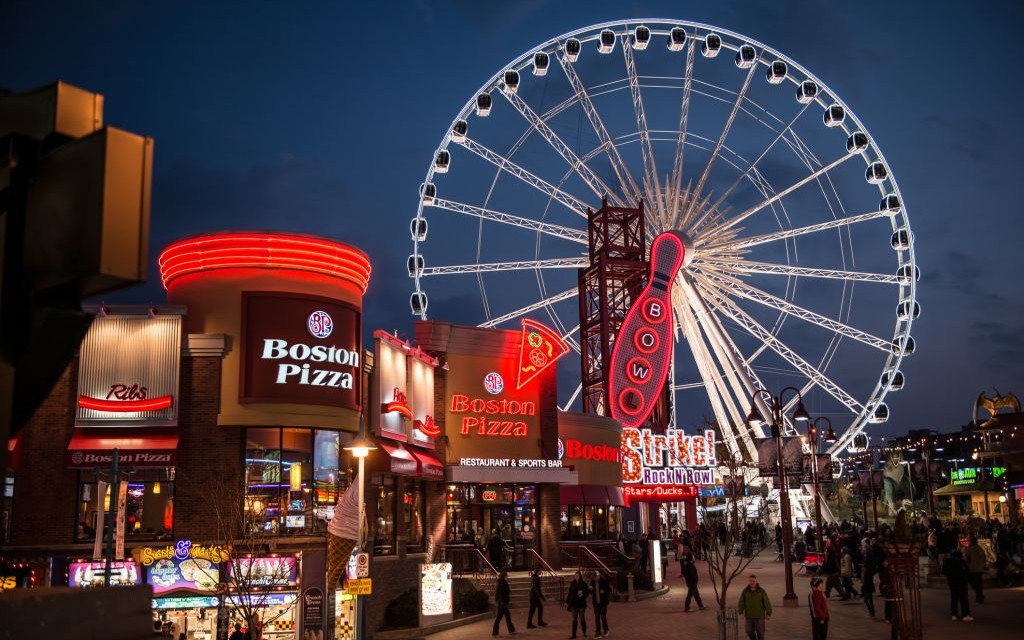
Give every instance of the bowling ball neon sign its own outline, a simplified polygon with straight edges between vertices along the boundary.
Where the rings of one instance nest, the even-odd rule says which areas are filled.
[[[638,427],[647,419],[665,385],[673,347],[673,328],[671,296],[673,282],[680,269],[692,259],[692,246],[687,236],[681,232],[671,231],[657,235],[651,246],[649,284],[632,304],[618,333],[610,362],[610,405],[612,417],[620,421],[623,427]]]

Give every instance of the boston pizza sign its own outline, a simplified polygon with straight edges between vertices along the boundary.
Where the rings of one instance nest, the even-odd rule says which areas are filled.
[[[358,308],[341,301],[313,296],[273,292],[244,292],[243,297],[242,324],[242,370],[240,378],[240,402],[312,404],[334,406],[356,410],[360,408],[361,318]]]

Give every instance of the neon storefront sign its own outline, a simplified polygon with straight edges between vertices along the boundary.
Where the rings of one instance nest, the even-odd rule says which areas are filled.
[[[631,501],[650,502],[674,502],[696,497],[699,492],[698,487],[694,485],[660,484],[652,485],[623,485],[623,496],[627,507]]]
[[[451,398],[450,410],[452,414],[458,414],[461,419],[459,433],[463,435],[500,436],[523,437],[527,436],[527,424],[520,420],[509,420],[501,418],[520,416],[534,416],[537,412],[536,403],[529,401],[521,401],[505,399],[481,398],[474,398],[464,394],[453,394]]]
[[[624,428],[622,432],[622,480],[624,485],[641,483],[646,485],[669,484],[713,484],[714,478],[712,468],[718,463],[715,448],[715,435],[713,430],[707,430],[701,435],[687,435],[680,430],[670,429],[664,434],[655,434],[649,429]]]

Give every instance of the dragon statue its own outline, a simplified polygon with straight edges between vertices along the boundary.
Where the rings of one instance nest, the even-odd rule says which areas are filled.
[[[1010,409],[1015,413],[1021,413],[1022,408],[1020,400],[1012,393],[1002,395],[996,388],[994,397],[989,397],[983,391],[976,400],[973,412],[973,422],[981,427],[985,427],[990,426],[998,420],[997,415],[1001,409],[1006,408]],[[989,413],[989,419],[979,425],[978,418],[979,409],[983,409]]]

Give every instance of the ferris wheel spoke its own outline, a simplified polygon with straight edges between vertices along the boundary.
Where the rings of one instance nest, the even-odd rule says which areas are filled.
[[[737,93],[730,113],[708,161],[694,189],[694,197],[690,200],[688,208],[681,223],[684,227],[688,225],[690,220],[695,213],[695,203],[703,192],[714,165],[719,156],[745,97],[756,71],[760,69],[760,65],[754,64],[750,68],[741,88]],[[704,214],[708,214],[710,210]]]
[[[719,269],[725,272],[771,275],[796,276],[891,284],[900,284],[896,275],[886,274],[810,268],[779,264],[759,262],[718,260],[713,258],[695,260],[695,265],[699,266],[703,264],[715,269]]]
[[[735,251],[759,245],[805,235],[852,225],[879,218],[892,216],[891,212],[884,210],[878,210],[843,218],[836,219],[821,223],[759,235],[739,238],[720,243],[709,244],[703,249],[707,252]]]
[[[651,142],[639,79],[636,68],[636,63],[632,45],[628,41],[629,37],[624,35],[622,39],[622,49],[629,82],[634,112],[637,124],[637,130],[639,135],[644,168],[644,190],[662,229],[666,228],[667,222],[658,176],[653,148]]]
[[[891,351],[891,344],[887,341],[789,302],[781,298],[745,284],[739,280],[699,270],[696,277],[703,282],[713,282],[720,289],[768,307],[855,340],[885,352]]]
[[[616,175],[623,193],[635,203],[642,195],[629,169],[622,158],[619,150],[606,128],[585,86],[580,79],[573,64],[567,61],[564,54],[564,47],[560,47],[560,52],[557,57],[567,79],[598,138],[601,150],[606,154]]]
[[[472,216],[482,219],[509,225],[559,238],[580,244],[588,245],[587,232],[549,223],[543,222],[471,205],[440,198],[436,198],[431,206],[442,209]]]
[[[465,148],[528,185],[533,187],[555,200],[578,215],[585,218],[588,205],[574,196],[558,188],[506,158],[472,139],[467,137],[464,142],[458,143]]]
[[[500,325],[510,320],[513,320],[538,309],[542,308],[578,295],[578,288],[573,288],[541,300],[480,324],[479,327],[490,328]]]
[[[691,38],[687,47],[683,88],[680,111],[680,116],[672,176],[672,206],[670,228],[680,228],[678,224],[681,204],[682,182],[686,141],[688,130],[688,120],[692,90],[693,73],[695,56],[695,39]]]
[[[801,187],[834,169],[857,154],[845,154],[839,158],[815,171],[788,187],[752,207],[712,228],[708,234],[704,234],[704,237],[709,237],[715,233],[719,233],[735,226],[759,211],[773,204]],[[694,244],[700,244],[701,240],[697,240]]]
[[[424,268],[421,273],[421,277],[444,275],[522,270],[579,268],[583,268],[589,265],[589,259],[585,257],[561,258],[527,261],[519,261],[438,266]]]
[[[811,103],[808,103],[801,108],[793,118],[764,149],[761,153],[748,167],[722,194],[710,208],[709,211],[717,211],[720,207],[732,193],[736,187],[740,185],[766,156],[776,144],[780,140],[787,134],[808,108]]]
[[[549,144],[568,164],[598,197],[606,197],[620,207],[625,205],[621,198],[606,184],[585,164],[579,158],[536,112],[516,93],[503,91],[502,94],[506,99],[522,116]]]
[[[581,384],[577,385],[574,391],[571,395],[567,402],[560,408],[560,411],[565,412],[569,411],[572,405],[581,394],[583,386],[581,382]]]
[[[708,295],[711,305],[754,337],[766,343],[774,351],[804,376],[848,408],[856,414],[863,410],[863,406],[851,395],[831,380],[822,372],[801,357],[730,300],[725,292],[713,286],[708,286],[706,281],[701,281],[701,286]]]

